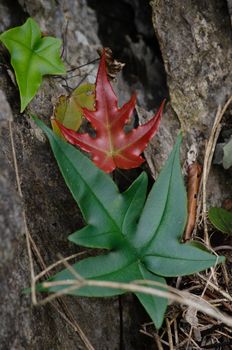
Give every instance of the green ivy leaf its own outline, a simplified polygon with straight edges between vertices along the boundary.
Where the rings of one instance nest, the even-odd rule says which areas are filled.
[[[215,227],[215,228],[224,233],[231,234],[232,234],[232,213],[222,208],[211,208],[209,211],[208,215],[209,219],[211,222]]]
[[[95,166],[90,160],[71,145],[58,138],[55,134],[40,121],[36,120],[37,125],[43,129],[49,140],[62,174],[87,223],[85,227],[69,236],[70,241],[83,246],[110,249],[109,253],[84,259],[72,266],[81,276],[88,279],[123,282],[130,282],[136,280],[152,280],[165,283],[164,277],[190,274],[207,268],[224,259],[223,257],[218,258],[192,244],[181,244],[180,240],[185,227],[187,214],[186,194],[182,178],[179,158],[180,136],[164,168],[146,200],[147,182],[147,176],[144,172],[137,178],[127,191],[119,193],[118,189],[110,177]],[[167,300],[137,292],[136,295],[150,316],[158,329],[161,325],[167,305]],[[83,296],[110,296],[123,293],[121,289],[116,290],[108,288],[92,287],[84,287],[73,290],[69,294]],[[72,280],[76,278],[66,269],[54,276],[51,280],[56,281]],[[46,289],[41,285],[36,288],[41,291],[57,292],[67,287],[67,285],[57,286]]]
[[[15,72],[17,84],[19,88],[21,104],[21,112],[23,112],[26,107],[35,95],[41,84],[43,75],[52,74],[65,74],[65,68],[63,63],[60,58],[60,48],[62,43],[61,40],[53,37],[41,37],[41,32],[39,27],[35,21],[31,18],[28,18],[26,22],[21,26],[13,28],[1,34],[0,39],[9,51],[11,55],[11,64]]]
[[[57,120],[65,126],[65,127],[75,131],[77,131],[81,125],[83,113],[83,108],[87,108],[89,110],[93,110],[95,101],[95,84],[83,84],[78,87],[74,90],[70,96],[63,96],[65,95],[60,96],[58,101],[54,108],[53,117],[51,120],[52,127],[54,132],[62,138],[64,138],[59,128],[55,122],[54,122],[53,118]]]

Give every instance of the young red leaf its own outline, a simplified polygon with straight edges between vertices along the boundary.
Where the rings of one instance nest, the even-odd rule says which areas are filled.
[[[138,167],[144,160],[140,155],[157,130],[161,118],[164,102],[161,105],[156,115],[150,121],[127,133],[124,130],[125,123],[127,123],[131,116],[135,107],[136,101],[136,96],[132,95],[131,100],[118,109],[118,101],[116,96],[107,77],[105,57],[105,51],[103,51],[98,71],[96,82],[96,100],[95,111],[91,111],[87,109],[83,109],[84,115],[92,125],[96,132],[96,137],[91,137],[88,133],[81,134],[67,128],[57,121],[56,121],[65,139],[72,144],[77,145],[85,151],[91,153],[93,162],[100,168],[106,172],[112,172],[116,167],[126,169]]]

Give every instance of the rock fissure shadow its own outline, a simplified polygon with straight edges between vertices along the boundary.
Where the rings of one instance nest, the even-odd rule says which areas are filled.
[[[152,23],[152,13],[149,1],[137,0],[132,0],[128,1],[118,0],[107,1],[103,0],[87,0],[89,6],[95,10],[98,22],[98,35],[103,46],[111,48],[113,54],[116,59],[126,63],[122,71],[123,77],[130,87],[131,92],[136,91],[138,94],[138,103],[141,102],[145,104],[146,108],[154,109],[158,107],[162,100],[168,96],[168,90],[166,82],[166,75],[162,58],[158,42],[155,36],[154,29]],[[133,349],[148,349],[155,345],[150,340],[139,333],[141,322],[150,322],[144,310],[139,304],[136,297],[132,296],[123,295],[118,298],[118,302],[120,325],[120,350]],[[125,190],[141,170],[132,169],[128,171],[117,170],[114,174],[114,179],[121,190]],[[134,328],[134,334],[131,339],[127,336]],[[136,119],[134,123],[139,123]]]
[[[123,77],[128,83],[132,90],[142,89],[145,97],[146,107],[153,109],[159,106],[164,97],[168,97],[168,90],[166,82],[166,75],[162,58],[158,42],[155,36],[154,30],[152,22],[151,8],[148,1],[140,0],[121,1],[115,0],[110,1],[100,0],[87,0],[90,7],[92,7],[96,12],[98,23],[98,35],[103,45],[111,48],[116,59],[126,62],[123,72]]]

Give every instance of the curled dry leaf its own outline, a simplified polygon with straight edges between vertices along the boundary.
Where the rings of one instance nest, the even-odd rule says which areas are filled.
[[[98,53],[101,57],[103,53],[104,50],[105,54],[106,62],[107,75],[110,80],[114,80],[115,79],[117,74],[122,70],[125,65],[125,63],[120,62],[113,58],[112,50],[111,49],[107,47],[108,48],[102,48],[97,50]]]
[[[185,241],[191,239],[191,235],[195,225],[196,216],[197,204],[197,197],[199,189],[200,182],[202,170],[202,166],[197,162],[192,163],[188,168],[188,219],[183,239]]]
[[[199,325],[199,321],[197,315],[197,310],[195,308],[191,307],[189,307],[186,311],[184,315],[185,320],[193,327],[197,327]]]

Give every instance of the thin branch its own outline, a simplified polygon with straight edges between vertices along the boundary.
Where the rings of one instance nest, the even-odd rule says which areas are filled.
[[[221,128],[221,121],[228,107],[232,101],[232,95],[227,101],[224,106],[222,111],[220,105],[218,108],[214,122],[208,142],[207,142],[205,154],[203,170],[202,195],[202,211],[204,226],[204,239],[207,246],[210,246],[209,237],[208,238],[207,217],[207,205],[206,201],[207,195],[207,188],[206,190],[208,177],[211,166],[213,156],[217,141]]]
[[[49,288],[61,286],[66,287],[42,300],[39,304],[43,305],[52,300],[62,295],[68,294],[74,291],[83,287],[98,287],[105,288],[120,289],[132,292],[136,292],[167,298],[171,300],[194,308],[199,311],[203,312],[216,319],[219,320],[232,328],[232,317],[226,315],[222,313],[211,305],[205,300],[198,296],[189,293],[184,291],[180,291],[174,288],[155,281],[143,280],[139,281],[135,281],[132,283],[125,283],[94,280],[87,280],[80,277],[78,273],[69,266],[69,270],[74,277],[74,279],[65,280],[61,281],[45,282],[42,284],[44,288]],[[162,287],[166,290],[156,289],[148,286]],[[63,260],[64,265],[67,267],[69,262]],[[143,284],[142,287],[139,283]]]
[[[78,281],[74,280],[68,280],[64,281],[46,282],[42,284],[44,288],[49,288],[67,285],[70,287],[65,288],[61,291],[57,292],[41,301],[39,304],[43,305],[52,300],[62,295],[68,294],[76,289],[79,289],[83,287],[98,287],[105,288],[120,289],[135,293],[142,293],[155,296],[166,298],[184,305],[190,306],[201,312],[205,313],[214,318],[224,323],[230,327],[232,327],[232,317],[226,315],[222,313],[218,310],[210,305],[207,301],[195,295],[181,291],[176,290],[175,293],[152,288],[152,287],[141,286],[137,284],[131,283],[125,283],[91,280]],[[154,281],[145,281],[146,284],[154,284]]]
[[[202,274],[198,273],[197,272],[197,276],[199,276],[202,280],[206,281],[208,286],[209,286],[215,290],[219,293],[225,298],[229,301],[232,302],[232,297],[227,293],[223,290],[218,287],[218,286],[211,282],[205,277]]]
[[[63,264],[64,261],[68,261],[75,258],[80,256],[86,254],[86,251],[82,251],[84,252],[77,253],[72,255],[65,258],[62,257],[62,259],[52,264],[45,268],[45,269],[35,276],[35,281],[37,281],[45,275],[50,271],[56,267],[61,264]]]
[[[88,65],[94,64],[95,63],[99,61],[100,59],[101,58],[96,58],[86,63],[72,68],[67,71],[67,73],[69,73],[84,67]]]
[[[35,284],[35,277],[34,266],[32,257],[32,253],[30,243],[30,235],[27,224],[26,219],[25,209],[24,208],[22,212],[23,218],[24,226],[28,253],[30,269],[31,279],[31,291],[32,301],[33,305],[36,301]],[[12,123],[13,122],[9,121],[9,129],[10,137],[12,152],[14,168],[16,177],[16,181],[19,195],[22,200],[23,200],[23,196],[20,181],[18,168],[16,154],[14,141],[12,127]]]
[[[166,323],[168,337],[169,347],[170,350],[174,350],[173,343],[172,335],[171,326],[168,318],[165,319]]]

